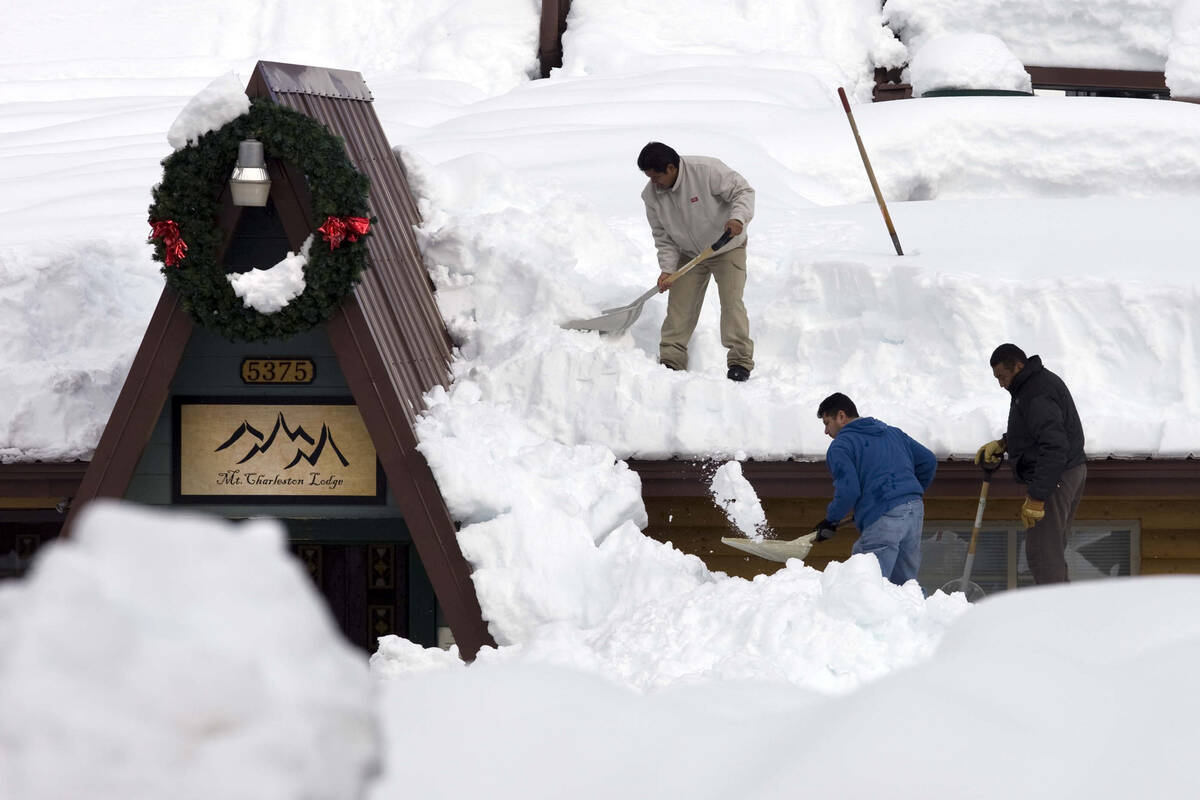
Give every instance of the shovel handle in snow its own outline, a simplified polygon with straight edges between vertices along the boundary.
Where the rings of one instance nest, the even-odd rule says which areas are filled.
[[[733,235],[727,228],[718,240],[705,250],[669,276],[665,282],[668,288],[672,284],[680,277],[697,265],[710,257],[733,238]]]
[[[977,546],[978,536],[982,526],[983,517],[986,506],[991,477],[1000,464],[990,467],[983,467],[984,477],[982,484],[974,522],[962,581],[964,587],[968,584],[971,574]]]
[[[897,254],[902,256],[903,252],[884,200],[856,125],[847,96],[843,88],[839,86],[838,94],[845,111],[872,188]]]

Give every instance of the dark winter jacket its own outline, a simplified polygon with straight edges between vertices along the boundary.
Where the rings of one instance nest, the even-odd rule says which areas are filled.
[[[854,509],[856,527],[861,531],[891,509],[910,500],[920,498],[933,479],[936,469],[936,458],[932,452],[899,429],[869,417],[854,419],[839,431],[827,451],[826,460],[834,481],[835,497],[827,508],[826,519],[836,523]]]
[[[1027,493],[1032,499],[1044,501],[1052,494],[1065,470],[1085,462],[1083,430],[1072,396],[1061,378],[1044,367],[1038,355],[1029,358],[1021,371],[1017,373],[1008,389],[1011,399],[1005,444],[1016,480],[1027,485]]]

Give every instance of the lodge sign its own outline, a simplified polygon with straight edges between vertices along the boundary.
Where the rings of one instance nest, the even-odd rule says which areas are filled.
[[[176,502],[243,503],[382,502],[384,497],[382,473],[373,444],[356,405],[348,401],[277,400],[233,398],[176,398],[174,406],[174,492]]]

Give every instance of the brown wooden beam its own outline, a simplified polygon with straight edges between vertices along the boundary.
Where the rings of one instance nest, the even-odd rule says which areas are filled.
[[[570,8],[571,0],[542,0],[539,33],[539,45],[538,54],[542,78],[549,77],[551,69],[561,67],[563,62],[562,36],[566,29],[566,21]]]
[[[1112,497],[1194,497],[1200,500],[1200,459],[1097,459],[1088,461],[1086,495]],[[761,498],[826,498],[832,495],[832,480],[823,461],[789,461],[767,462],[745,461],[742,465],[744,475]],[[719,463],[681,460],[653,461],[633,459],[627,464],[641,476],[643,498],[708,496],[710,476]],[[983,473],[970,461],[942,460],[926,497],[978,497]],[[1006,465],[993,476],[989,496],[996,498],[1015,498],[1024,496],[1024,487],[1013,479]]]
[[[366,319],[355,297],[351,294],[325,326],[344,375],[374,442],[392,493],[400,509],[462,657],[471,662],[481,647],[495,645],[484,620],[471,577],[471,570],[458,544],[456,529],[430,468],[417,449],[417,442],[395,389],[387,384],[389,374],[373,339]]]
[[[0,464],[0,497],[14,498],[25,497],[68,497],[76,495],[80,483],[88,467],[88,462],[77,461],[66,463],[26,463]]]
[[[83,504],[97,497],[123,497],[168,396],[171,383],[195,325],[182,306],[182,298],[169,287],[165,286],[93,457],[82,480],[64,526],[63,534],[68,535],[75,516]]]
[[[1057,67],[1026,66],[1026,71],[1030,74],[1034,88],[1048,88],[1070,90],[1091,90],[1134,91],[1168,93],[1164,72]]]

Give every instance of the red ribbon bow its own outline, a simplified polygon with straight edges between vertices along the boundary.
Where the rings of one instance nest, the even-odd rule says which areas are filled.
[[[188,248],[187,244],[182,240],[177,223],[172,220],[151,222],[152,231],[150,239],[161,238],[165,249],[165,263],[168,267],[174,266],[180,261],[184,259]]]
[[[358,237],[368,233],[370,224],[369,219],[365,217],[349,216],[331,216],[327,217],[325,223],[317,229],[330,244],[330,251],[340,246],[343,241],[356,242]]]

